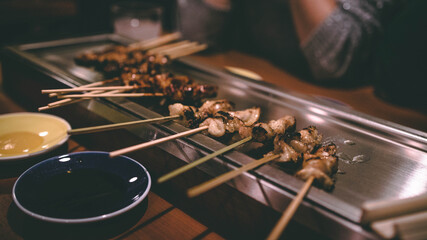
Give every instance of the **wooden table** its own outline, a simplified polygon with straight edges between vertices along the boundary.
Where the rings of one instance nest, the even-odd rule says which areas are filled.
[[[223,239],[222,237],[204,225],[170,203],[152,191],[148,195],[148,199],[142,204],[134,210],[130,211],[125,218],[120,218],[103,223],[78,226],[69,226],[44,223],[31,218],[27,216],[17,208],[12,199],[12,189],[15,182],[20,173],[29,166],[22,165],[9,165],[2,164],[0,167],[0,239],[102,239],[213,239]],[[0,114],[25,111],[26,110],[17,105],[6,95],[0,91]],[[77,152],[87,150],[85,147],[72,140],[68,140],[68,152]]]

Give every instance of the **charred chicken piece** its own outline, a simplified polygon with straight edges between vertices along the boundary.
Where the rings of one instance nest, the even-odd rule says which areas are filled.
[[[224,111],[225,112],[230,111],[234,108],[234,104],[231,102],[227,100],[223,99],[218,99],[220,100],[209,100],[205,101],[201,107],[199,108],[199,112],[200,112],[207,117],[212,116],[218,112],[220,111]]]
[[[298,132],[298,134],[294,135],[292,139],[291,139],[289,143],[291,147],[295,149],[297,152],[304,153],[309,153],[313,151],[320,143],[322,139],[322,135],[318,132],[317,128],[313,126],[308,126],[310,127],[305,128]]]
[[[276,136],[285,134],[286,132],[290,132],[295,130],[296,122],[295,116],[291,116],[287,115],[277,120],[272,120],[268,123],[256,123],[252,129],[252,135],[256,142],[266,142],[271,140]]]
[[[170,115],[177,115],[181,116],[185,126],[190,127],[194,127],[198,125],[201,121],[197,108],[196,108],[192,106],[187,106],[180,103],[176,103],[168,106]]]
[[[137,68],[140,74],[147,74],[154,75],[162,72],[162,67],[170,61],[168,56],[147,55],[146,51],[138,50],[131,50],[124,46],[113,46],[101,51],[96,52],[94,51],[88,52],[78,55],[75,59],[76,64],[91,67],[91,66],[100,71],[103,72],[106,77],[116,77],[132,68]]]
[[[101,51],[95,52],[95,51],[84,53],[79,55],[75,58],[75,62],[80,65],[88,66],[92,66],[99,70],[103,70],[106,65],[113,64],[122,64],[129,59],[128,52],[127,48],[123,46],[113,46]]]
[[[188,76],[176,76],[170,73],[162,73],[154,75],[144,74],[134,68],[121,74],[121,80],[124,86],[140,86],[139,91],[142,92],[163,93],[171,102],[197,103],[203,100],[203,99],[215,97],[217,93],[217,87],[212,85],[205,85],[194,83]]]
[[[209,100],[204,102],[202,106],[198,108],[191,106],[184,105],[180,103],[176,103],[171,105],[169,105],[169,109],[170,115],[177,115],[181,116],[185,123],[186,127],[197,127],[201,123],[207,118],[211,117],[215,114],[220,111],[227,111],[233,108],[233,104],[227,100]]]
[[[92,66],[94,66],[96,64],[98,56],[96,53],[92,52],[89,52],[81,54],[74,58],[76,64],[89,67]]]
[[[228,112],[228,114],[232,117],[236,117],[244,122],[245,126],[252,126],[257,122],[259,121],[261,111],[259,107],[254,107],[245,110],[237,111],[231,112],[233,111]]]
[[[218,111],[214,116],[205,120],[200,126],[209,126],[208,133],[212,136],[217,137],[221,137],[227,134],[239,132],[240,134],[240,129],[249,127],[247,122],[243,121],[229,112],[222,111]],[[259,117],[259,112],[255,111],[251,111],[254,109],[243,110],[238,112],[246,112],[246,111],[255,113],[256,116],[250,117],[246,120],[251,121],[258,121]]]
[[[325,189],[328,190],[332,189],[334,182],[331,177],[331,176],[337,172],[338,167],[338,163],[336,155],[337,149],[335,144],[331,143],[318,149],[312,154],[308,153],[304,153],[303,158],[302,169],[297,172],[296,175],[299,178],[305,181],[312,176],[315,178],[315,182]]]
[[[314,126],[310,126],[301,130],[298,132],[294,132],[283,134],[278,134],[274,139],[274,150],[268,154],[278,154],[281,156],[275,161],[280,162],[292,162],[297,163],[301,160],[303,153],[311,153],[315,147],[319,145],[322,139],[322,136],[317,130]]]
[[[221,137],[225,135],[226,133],[226,127],[225,129],[226,124],[224,123],[223,119],[219,118],[207,118],[207,119],[203,121],[200,125],[200,127],[204,126],[208,126],[208,131],[207,129],[208,134],[214,137]]]

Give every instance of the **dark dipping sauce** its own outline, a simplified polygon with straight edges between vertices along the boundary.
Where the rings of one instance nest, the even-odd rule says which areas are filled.
[[[78,169],[56,175],[36,185],[32,191],[34,194],[29,200],[23,204],[34,212],[48,217],[73,219],[94,217],[114,212],[123,207],[126,190],[125,185],[125,181],[119,176],[93,169]]]

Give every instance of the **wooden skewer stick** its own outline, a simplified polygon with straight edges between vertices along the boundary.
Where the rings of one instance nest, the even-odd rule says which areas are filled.
[[[163,51],[171,50],[177,47],[190,43],[190,41],[186,40],[178,42],[154,48],[147,51],[148,56],[149,55],[153,54],[157,54]]]
[[[142,49],[140,50],[145,50],[159,46],[160,46],[169,42],[171,42],[180,38],[181,36],[182,35],[178,32],[169,34],[156,38],[143,41],[130,44],[131,45],[128,45],[131,50]]]
[[[187,196],[191,198],[199,195],[225,182],[239,175],[244,172],[248,171],[257,167],[263,164],[271,161],[281,156],[276,154],[275,155],[271,155],[252,162],[232,171],[228,172],[217,177],[206,182],[191,188],[187,191]]]
[[[177,52],[191,49],[197,46],[198,46],[199,43],[195,42],[190,42],[185,44],[164,50],[158,52],[158,54],[164,55],[168,54],[167,55],[173,54]]]
[[[116,78],[109,79],[107,80],[99,81],[88,84],[83,85],[76,87],[74,87],[75,89],[87,87],[94,87],[106,84],[106,83],[113,82],[118,80],[120,79],[116,77]],[[53,97],[59,95],[56,93],[53,93],[49,94],[49,97]]]
[[[59,100],[54,102],[48,103],[48,105],[46,106],[53,107],[51,106],[62,105],[67,105],[65,104],[72,102],[73,100],[73,99],[67,98],[65,99]],[[83,98],[82,99],[78,99],[78,102],[79,101],[81,100],[85,100]],[[93,91],[97,93],[99,92],[95,91]],[[76,102],[77,100],[76,98],[76,100],[73,101]]]
[[[183,56],[192,54],[206,49],[209,46],[206,44],[200,44],[196,45],[192,45],[185,48],[175,50],[167,54],[172,58],[175,58]]]
[[[115,157],[120,155],[138,150],[159,144],[165,142],[179,138],[191,135],[202,131],[208,129],[208,126],[204,126],[202,127],[201,127],[183,132],[177,134],[162,138],[136,145],[132,146],[122,149],[111,152],[109,153],[110,157]]]
[[[53,102],[49,103],[48,106],[63,105],[68,103],[72,101],[77,102],[75,101],[85,100],[84,98],[80,99],[76,99],[67,98]],[[91,92],[87,94],[97,94],[104,93],[104,91],[91,91]],[[111,91],[109,92],[112,93],[113,91]],[[116,92],[118,91],[114,91],[115,92]]]
[[[176,119],[181,117],[178,115],[171,115],[173,116],[168,116],[164,117],[149,119],[135,121],[120,123],[104,125],[91,127],[82,128],[69,130],[67,131],[69,135],[73,135],[91,133],[102,131],[112,130],[142,124],[146,124],[155,122],[171,120]]]
[[[40,107],[39,106],[38,111],[42,111],[50,109],[68,105],[71,104],[86,100],[91,98],[85,98],[83,97],[79,99],[75,99],[67,98],[57,101],[50,103],[46,106]],[[114,90],[112,91],[107,92],[111,94],[122,92],[122,90]],[[94,91],[90,93],[85,93],[88,94],[103,93],[103,91]]]
[[[129,44],[128,47],[129,49],[133,50],[145,48],[147,46],[156,43],[156,41],[163,41],[164,38],[169,38],[170,36],[170,34],[166,34],[168,35],[159,36],[161,37],[156,37],[139,41],[134,43]]]
[[[38,111],[44,111],[46,110],[55,108],[64,106],[68,105],[82,101],[86,100],[86,98],[83,98],[79,99],[65,99],[70,101],[62,102],[64,103],[50,105],[44,106],[38,108]]]
[[[267,238],[267,240],[274,240],[278,239],[285,228],[298,208],[302,201],[305,196],[309,190],[314,180],[314,179],[313,175],[311,177],[307,179],[304,185],[301,189],[297,195],[292,201],[288,207],[284,212],[279,220]]]
[[[117,93],[113,94],[107,93],[102,93],[100,94],[79,94],[65,95],[61,95],[57,97],[60,98],[89,98],[108,97],[160,97],[165,95],[162,93]]]
[[[170,55],[170,59],[175,59],[183,56],[190,55],[195,53],[206,49],[207,47],[206,43],[201,45],[197,46],[190,49],[186,49],[178,53],[174,53]]]
[[[55,102],[49,103],[48,106],[54,106],[59,104],[60,105],[67,105],[71,103],[75,103],[80,101],[89,99],[91,98],[84,98],[78,99],[66,98]],[[83,95],[96,94],[114,94],[123,92],[125,90],[114,90],[110,91],[106,91],[108,92],[102,91],[92,91],[88,93],[84,93]],[[60,102],[63,101],[65,102]]]
[[[233,149],[253,139],[252,138],[251,136],[230,145],[203,157],[184,166],[164,175],[158,179],[158,183],[160,183],[164,182],[185,172],[203,163],[215,157]]]
[[[92,91],[99,91],[118,90],[131,90],[139,88],[139,86],[135,86],[117,86],[97,87],[82,87],[76,88],[58,89],[54,89],[42,90],[42,94],[51,93],[73,92]]]

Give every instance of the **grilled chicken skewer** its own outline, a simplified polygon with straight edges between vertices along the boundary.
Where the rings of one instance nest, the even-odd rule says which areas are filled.
[[[245,119],[244,124],[240,126],[235,125],[231,128],[237,131],[243,139],[233,144],[210,154],[200,159],[190,163],[167,174],[159,178],[158,181],[160,183],[164,182],[178,175],[215,157],[233,149],[243,144],[252,140],[260,142],[264,141],[264,143],[270,141],[274,135],[283,134],[287,131],[294,131],[296,122],[294,117],[288,116],[283,117],[278,120],[271,120],[268,124],[262,123],[256,123],[259,118],[259,108],[253,108],[242,111],[230,112],[227,115],[239,116],[243,119]],[[227,127],[217,127],[222,124],[226,125],[228,123],[218,122],[218,119],[209,118],[202,123],[210,122],[209,126],[214,125],[208,129],[216,134],[220,133],[225,134]],[[232,123],[236,124],[236,121],[231,120]],[[267,130],[269,134],[267,136]]]
[[[199,108],[193,106],[189,106],[178,103],[172,104],[168,106],[170,115],[178,115],[182,117],[182,122],[184,126],[191,127],[197,127],[205,119],[215,114],[220,111],[230,111],[234,108],[234,104],[227,100],[222,99],[218,100],[211,100],[205,101],[201,107]]]
[[[289,134],[285,133],[274,137],[274,150],[266,155],[261,159],[243,166],[230,172],[224,174],[206,182],[191,188],[187,192],[188,197],[195,197],[237,176],[243,172],[248,171],[270,161],[276,160],[276,162],[285,162],[287,163],[292,162],[297,164],[302,160],[303,154],[312,152],[320,143],[322,137],[315,127],[311,126],[312,127],[305,128],[298,132]],[[268,134],[264,134],[264,136],[271,136]]]
[[[129,45],[128,47],[122,46],[116,46],[106,50],[101,53],[91,52],[82,54],[75,58],[77,64],[88,66],[94,66],[101,70],[100,67],[107,75],[116,76],[126,72],[131,72],[133,68],[137,67],[152,75],[163,73],[162,66],[170,60],[206,49],[207,45],[199,45],[196,43],[188,43],[187,41],[161,46],[162,45],[180,38],[180,33],[174,33],[160,37],[156,39],[152,39]],[[216,96],[216,87],[202,86],[195,86],[194,84],[182,90],[186,93],[186,96],[191,95],[194,97],[200,95],[211,97]],[[51,105],[38,109],[41,111],[49,109],[63,105],[67,105],[78,101],[68,99],[65,101],[58,101]],[[107,80],[87,85],[85,87],[101,85],[111,80]],[[139,97],[140,94],[136,95],[122,95],[128,97]],[[55,92],[48,95],[52,97],[59,94]],[[116,95],[107,95],[110,97],[119,97]],[[122,81],[126,82],[127,80],[122,77]],[[123,84],[127,87],[132,86],[128,84]],[[210,94],[205,93],[210,90]],[[76,95],[71,98],[77,98]],[[155,94],[157,97],[160,93]],[[106,95],[101,97],[108,97]],[[152,55],[154,52],[156,55]],[[88,99],[89,97],[84,98]]]
[[[198,109],[192,106],[188,106],[180,104],[174,104],[169,106],[171,116],[172,115],[178,115],[182,117],[188,127],[197,128],[192,130],[186,131],[192,134],[206,130],[208,134],[214,134],[213,137],[219,137],[218,129],[220,129],[222,136],[227,133],[233,133],[238,131],[238,126],[245,126],[250,123],[259,119],[259,108],[255,109],[255,108],[227,113],[226,110],[232,109],[232,104],[226,100],[210,100],[212,101],[207,101]],[[110,153],[111,157],[148,147],[160,143],[188,135],[189,134],[183,135],[187,132],[183,132],[175,135],[164,138],[164,140],[160,139],[147,143],[140,144],[119,150]],[[244,122],[236,117],[231,117],[231,115],[240,116],[245,116],[249,115],[244,111],[249,111],[255,114],[255,119],[248,117],[244,120],[248,122]],[[221,117],[226,115],[228,119],[222,118],[222,125],[217,124],[208,124],[209,120],[215,120],[215,123]]]
[[[202,117],[209,117],[211,113],[212,115],[219,111],[232,108],[232,104],[226,100],[210,100],[212,101],[207,101],[198,109],[194,107],[190,106],[180,105],[175,105],[172,108],[171,115],[177,115],[185,117],[191,116],[188,113],[192,114],[192,119],[199,118],[199,121],[203,120]],[[208,126],[199,126],[197,128],[180,133],[160,139],[155,140],[145,143],[143,143],[118,150],[114,151],[110,153],[110,157],[113,157],[130,152],[138,150],[158,144],[175,139],[183,137],[200,132],[209,128]],[[176,109],[187,109],[187,111],[184,110],[180,111],[175,111],[177,106],[179,107]]]
[[[182,36],[178,33],[174,33],[166,35],[153,39],[151,39],[131,44],[128,46],[112,46],[102,50],[103,51],[91,51],[83,53],[77,56],[75,60],[78,65],[89,66],[95,66],[98,64],[104,64],[110,62],[118,62],[129,59],[133,58],[133,62],[143,58],[145,51],[155,48],[178,39]]]
[[[109,130],[117,129],[135,125],[144,124],[162,121],[178,119],[182,117],[179,115],[175,115],[171,114],[170,116],[163,117],[151,119],[147,119],[128,122],[119,123],[96,126],[77,129],[68,130],[68,134],[72,135],[90,133]],[[204,105],[200,108],[202,112],[203,111],[208,111],[215,114],[214,108],[219,110],[224,109],[230,109],[231,105],[228,101],[224,100],[219,100],[217,101],[206,101]]]
[[[316,181],[321,186],[326,189],[331,189],[333,186],[333,182],[331,176],[336,173],[338,165],[336,154],[336,148],[335,144],[331,143],[327,145],[319,148],[312,154],[310,153],[305,153],[303,157],[302,169],[297,172],[296,176],[306,182],[292,202],[284,212],[267,238],[269,240],[274,240],[278,239],[296,211],[305,196],[308,192],[312,184]]]
[[[114,157],[119,155],[138,150],[149,147],[168,141],[183,137],[200,132],[207,130],[210,132],[209,129],[213,127],[212,126],[204,125],[200,125],[200,126],[194,129],[190,130],[170,136],[164,138],[151,141],[146,143],[142,143],[137,145],[114,151],[110,153],[110,157]]]
[[[133,68],[143,68],[145,64],[156,65],[157,68],[161,68],[172,60],[177,58],[195,53],[203,50],[207,48],[207,45],[195,43],[188,43],[185,41],[171,44],[148,50],[135,49],[131,50],[124,46],[115,46],[108,48],[101,52],[90,52],[84,53],[76,57],[75,60],[76,64],[88,67],[93,67],[97,70],[103,73],[105,77],[115,77],[120,75],[121,73],[126,72]]]
[[[151,119],[147,119],[128,122],[120,123],[89,127],[77,129],[68,130],[68,134],[72,135],[90,133],[96,132],[116,129],[131,126],[156,122],[170,120],[177,119],[181,118],[181,115],[177,115],[172,112],[169,116]],[[215,109],[220,110],[224,109],[225,110],[231,108],[231,103],[225,100],[219,100],[215,101],[211,100],[212,101],[206,101],[204,105],[203,104],[199,111],[209,111],[205,114],[215,113]]]
[[[70,100],[55,102],[55,105],[70,103],[71,99],[80,98],[84,98],[86,99],[98,97],[143,97],[147,96],[164,97],[174,102],[198,102],[204,99],[216,96],[217,91],[217,87],[212,85],[201,85],[196,83],[191,79],[185,76],[177,76],[167,73],[165,74],[158,74],[153,76],[133,74],[126,76],[122,76],[121,79],[125,86],[113,86],[91,87],[82,87],[66,89],[56,89],[42,90],[42,93],[53,93],[59,98],[65,98]],[[80,92],[83,91],[93,91],[92,93],[88,93],[67,95],[62,95],[59,93],[68,92]],[[126,90],[133,90],[138,92],[132,93],[118,93],[117,90],[122,92]],[[102,91],[114,89],[115,92],[105,93]],[[123,81],[124,77],[127,77],[125,82]],[[45,110],[45,108],[41,108],[40,110]]]

